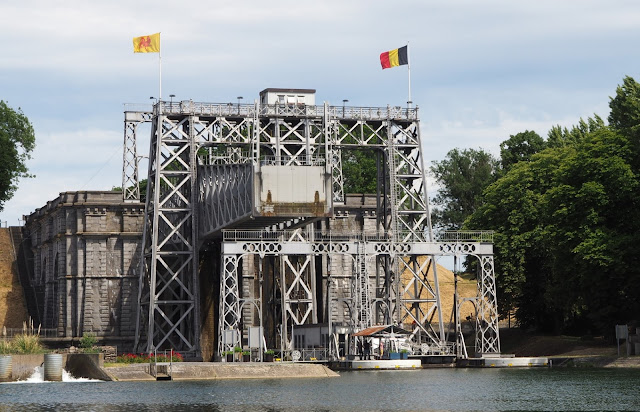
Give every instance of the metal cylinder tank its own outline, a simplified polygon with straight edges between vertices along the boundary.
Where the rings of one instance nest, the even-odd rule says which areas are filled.
[[[0,355],[0,382],[6,382],[11,380],[12,376],[12,355]]]
[[[62,381],[62,368],[63,358],[62,354],[44,354],[44,369],[43,373],[45,381]]]

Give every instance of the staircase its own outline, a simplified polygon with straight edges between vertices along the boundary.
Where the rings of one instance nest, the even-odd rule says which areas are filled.
[[[0,228],[0,334],[2,326],[9,328],[22,328],[24,322],[28,321],[28,317],[23,290],[20,284],[17,273],[16,256],[9,228]]]
[[[358,312],[358,317],[357,324],[359,329],[364,329],[369,327],[372,325],[369,286],[369,280],[366,268],[366,263],[365,242],[359,242],[357,248],[355,275],[355,281],[356,285],[355,290],[356,307]]]
[[[387,156],[388,154],[389,184],[390,196],[391,226],[391,235],[392,244],[402,239],[399,232],[398,212],[399,206],[399,201],[397,197],[397,190],[395,149],[394,145],[393,136],[389,136],[388,141]]]

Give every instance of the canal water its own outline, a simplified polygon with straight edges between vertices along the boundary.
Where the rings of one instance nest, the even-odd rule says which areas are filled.
[[[89,381],[67,382],[32,382],[0,384],[0,411],[156,411],[160,412],[179,411],[478,411],[568,411],[640,411],[640,370],[624,369],[561,369],[533,368],[529,369],[433,369],[410,371],[372,371],[342,372],[340,378],[158,382],[103,382]]]

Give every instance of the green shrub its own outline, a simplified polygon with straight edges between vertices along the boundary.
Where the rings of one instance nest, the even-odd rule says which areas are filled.
[[[11,342],[3,340],[0,340],[0,354],[9,354],[13,352],[13,350]]]
[[[86,349],[91,349],[96,344],[97,340],[96,335],[92,333],[83,333],[83,335],[79,343],[80,348],[85,349],[84,353],[85,351],[86,353]]]
[[[42,345],[40,342],[40,337],[37,335],[22,334],[16,336],[13,341],[11,345],[13,348],[14,353],[21,354],[33,354],[42,353],[44,350]]]

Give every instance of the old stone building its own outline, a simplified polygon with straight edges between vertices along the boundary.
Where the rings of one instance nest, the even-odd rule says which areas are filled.
[[[30,263],[27,269],[31,288],[35,291],[37,313],[43,328],[54,329],[58,338],[79,338],[85,333],[93,333],[123,350],[131,350],[135,335],[138,295],[139,270],[144,210],[144,205],[136,202],[123,202],[121,193],[109,191],[80,191],[64,193],[26,217],[23,233],[23,243]],[[331,225],[334,230],[345,232],[376,231],[376,200],[374,195],[346,195],[346,205],[336,208],[336,217],[317,224],[322,226]],[[243,290],[250,295],[249,289],[255,286],[252,281],[256,270],[253,260],[245,259],[243,266]],[[334,275],[352,272],[353,261],[337,255],[333,260],[331,270]],[[337,276],[336,292],[339,299],[348,299],[351,292],[348,277]],[[348,323],[349,313],[345,306],[333,307],[335,319]],[[208,329],[202,324],[204,334],[211,334],[204,341],[213,340],[216,326],[215,320]],[[219,302],[205,299],[209,303],[204,305],[203,312],[216,311]],[[323,295],[327,295],[326,274],[322,274]],[[219,285],[211,285],[216,295]],[[246,307],[247,315],[254,310]]]
[[[37,300],[37,314],[43,328],[55,329],[59,338],[81,337],[85,333],[93,333],[115,344],[126,347],[134,338],[137,308],[141,238],[143,226],[144,205],[140,203],[123,202],[122,193],[109,191],[62,192],[59,197],[27,216],[23,233],[23,245],[32,264],[28,265],[29,278]]]

